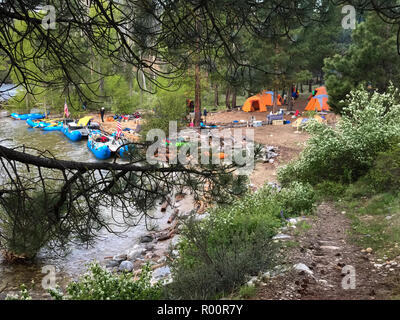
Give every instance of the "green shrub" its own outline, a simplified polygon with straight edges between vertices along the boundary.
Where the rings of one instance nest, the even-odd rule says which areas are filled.
[[[314,189],[315,190],[316,198],[321,199],[328,199],[332,200],[336,199],[340,197],[344,194],[348,187],[349,186],[338,182],[330,181],[325,181],[316,185]]]
[[[373,166],[366,175],[362,177],[356,182],[348,186],[345,195],[345,200],[356,199],[365,196],[369,197],[381,192],[397,193],[400,189],[400,147],[397,146],[387,152],[383,152],[379,154]]]
[[[138,280],[133,280],[133,273],[125,273],[117,275],[111,273],[96,263],[89,265],[89,272],[83,275],[78,281],[69,283],[66,289],[67,295],[65,296],[57,290],[50,290],[51,296],[57,300],[145,300],[157,300],[162,298],[163,290],[160,282],[152,286],[150,282],[151,278],[151,270],[148,265],[144,266]]]
[[[222,293],[229,293],[236,288],[240,287],[246,280],[246,275],[253,275],[274,265],[277,244],[271,241],[281,223],[279,216],[280,205],[276,200],[273,190],[267,186],[255,193],[246,195],[243,199],[235,201],[232,205],[214,209],[210,214],[209,218],[199,222],[193,219],[188,220],[182,234],[183,238],[179,248],[180,256],[171,263],[171,267],[174,281],[169,285],[168,292],[169,296],[174,299],[212,299]]]
[[[185,242],[181,244],[180,257],[172,263],[173,280],[168,291],[171,299],[214,299],[218,294],[230,292],[243,284],[246,280],[246,275],[256,275],[260,270],[272,268],[275,258],[275,245],[271,240],[272,236],[271,232],[265,233],[265,225],[256,225],[248,221],[242,225],[242,230],[236,230],[236,234],[231,234],[228,239],[224,234],[218,235],[216,231],[209,225],[201,227],[195,223],[189,224],[184,234]]]
[[[311,135],[306,148],[301,154],[299,159],[292,162],[279,170],[278,175],[280,182],[284,185],[296,180],[310,183],[315,185],[324,180],[348,183],[356,181],[360,177],[365,175],[372,166],[379,153],[390,149],[400,136],[400,105],[396,105],[398,90],[390,87],[387,93],[380,94],[376,92],[371,95],[366,91],[361,89],[352,92],[349,97],[348,106],[343,109],[343,115],[335,129],[312,120],[307,123],[306,129]]]
[[[157,97],[154,106],[154,113],[149,113],[145,115],[145,121],[143,127],[143,131],[141,134],[145,137],[148,131],[152,129],[162,129],[168,137],[169,131],[169,127],[170,121],[177,121],[178,128],[185,125],[185,118],[187,114],[186,99],[183,91],[179,91],[171,92],[165,91]]]
[[[280,192],[275,195],[277,199],[286,215],[290,215],[291,216],[295,215],[308,214],[312,212],[314,206],[315,198],[314,190],[310,184],[305,184],[296,181],[291,183],[287,186],[283,188]]]
[[[380,153],[374,165],[369,172],[366,177],[366,179],[376,192],[386,192],[394,190],[400,190],[400,147],[396,145],[396,147],[386,152]]]

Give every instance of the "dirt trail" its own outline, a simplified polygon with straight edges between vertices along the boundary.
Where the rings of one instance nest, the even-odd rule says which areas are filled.
[[[321,300],[360,300],[383,299],[389,295],[390,285],[390,277],[374,269],[373,258],[373,253],[362,253],[360,248],[349,243],[347,233],[350,227],[350,223],[345,214],[337,211],[331,203],[323,203],[318,207],[316,217],[307,218],[306,223],[312,227],[306,231],[298,232],[299,226],[290,232],[293,240],[300,245],[291,248],[288,253],[288,265],[295,265],[301,263],[307,266],[309,270],[303,271],[294,269],[272,279],[260,287],[256,299]],[[342,273],[345,266],[353,266],[355,271],[355,289],[343,290],[342,283],[345,275]]]

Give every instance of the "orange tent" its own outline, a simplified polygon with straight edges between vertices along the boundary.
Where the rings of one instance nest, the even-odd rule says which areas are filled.
[[[320,87],[314,90],[316,90],[316,95],[311,98],[308,103],[305,109],[305,111],[327,111],[331,110],[327,102],[328,100],[328,96],[327,91],[325,87]]]
[[[251,112],[258,111],[263,112],[267,111],[266,105],[267,106],[273,106],[274,102],[274,92],[270,91],[264,91],[264,92],[251,97],[246,100],[242,108],[243,111],[247,112]],[[278,94],[277,106],[281,106],[282,104],[282,99],[280,95]]]

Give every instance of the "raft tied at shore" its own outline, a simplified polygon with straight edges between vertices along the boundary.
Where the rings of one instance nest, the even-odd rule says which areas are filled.
[[[46,117],[46,114],[37,113],[21,114],[15,113],[11,113],[11,115],[10,115],[13,119],[20,120],[37,119],[42,119]]]
[[[42,121],[34,120],[30,118],[26,120],[27,125],[28,125],[33,128],[44,128],[49,126],[53,123]]]
[[[87,146],[95,156],[97,159],[104,160],[110,158],[113,154],[117,153],[121,157],[126,156],[128,151],[128,146],[123,144],[125,144],[123,139],[118,138],[114,135],[109,135],[98,130],[94,130],[89,134]]]
[[[52,125],[44,127],[43,130],[44,131],[62,131],[63,127],[63,125],[61,124],[55,124],[57,125]]]
[[[63,132],[66,137],[72,141],[76,142],[82,140],[82,135],[80,131],[78,130],[72,130],[72,131],[66,126],[64,126],[61,131]]]

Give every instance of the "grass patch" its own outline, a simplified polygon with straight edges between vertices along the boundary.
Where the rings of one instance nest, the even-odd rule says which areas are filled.
[[[257,292],[257,288],[255,286],[251,286],[245,285],[246,286],[242,286],[239,291],[239,297],[242,299],[251,299],[255,297]]]
[[[351,220],[350,239],[356,244],[362,248],[372,248],[379,257],[387,256],[390,260],[400,254],[400,249],[398,245],[400,242],[400,200],[398,195],[390,193],[382,193],[369,198],[362,197],[362,198],[348,200],[343,202],[342,209],[346,211],[348,216]]]
[[[306,232],[312,228],[312,226],[308,223],[305,221],[301,221],[296,225],[295,234],[301,234]]]

